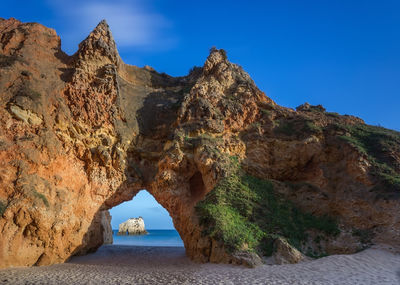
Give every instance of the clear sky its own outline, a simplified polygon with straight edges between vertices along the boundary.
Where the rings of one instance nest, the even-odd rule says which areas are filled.
[[[113,229],[118,229],[119,224],[125,221],[130,218],[136,218],[142,216],[144,220],[146,229],[172,229],[173,227],[172,219],[169,214],[154,198],[150,193],[145,190],[142,190],[135,196],[133,200],[123,203],[111,209],[110,212],[112,219],[111,224]]]
[[[0,16],[4,18],[14,17],[23,21],[39,22],[56,30],[62,39],[62,49],[70,55],[76,51],[78,43],[83,40],[101,19],[105,18],[110,25],[122,58],[127,63],[140,66],[149,65],[159,71],[174,75],[185,75],[193,65],[203,66],[210,47],[215,46],[226,50],[231,61],[242,65],[264,92],[279,104],[293,108],[305,102],[322,105],[329,111],[355,115],[364,119],[367,123],[400,130],[399,110],[400,104],[400,0],[357,1],[345,0],[291,0],[260,1],[210,0],[197,1],[179,0],[106,0],[56,0],[28,1],[3,1]]]

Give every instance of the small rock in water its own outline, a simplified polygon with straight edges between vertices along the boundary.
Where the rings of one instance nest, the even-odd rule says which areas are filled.
[[[127,235],[125,234],[132,235],[138,235],[147,234],[148,232],[146,231],[144,221],[142,217],[138,217],[140,218],[131,218],[129,219],[125,222],[120,224],[119,227],[118,235]]]

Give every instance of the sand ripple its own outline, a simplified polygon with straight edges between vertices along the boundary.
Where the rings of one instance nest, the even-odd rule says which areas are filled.
[[[352,255],[336,255],[294,265],[266,265],[253,269],[235,266],[210,264],[197,264],[190,261],[185,255],[183,248],[171,247],[141,247],[108,245],[100,248],[96,253],[80,257],[75,257],[68,263],[43,267],[21,268],[15,268],[0,270],[0,284],[176,284],[325,284],[400,284],[400,256],[383,250],[371,249]]]

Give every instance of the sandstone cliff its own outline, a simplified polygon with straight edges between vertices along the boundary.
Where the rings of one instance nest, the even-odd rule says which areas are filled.
[[[141,235],[149,233],[146,231],[144,221],[142,217],[138,217],[140,218],[131,218],[127,220],[127,221],[120,224],[119,227],[118,235],[127,235],[125,234],[132,235]]]
[[[310,256],[338,253],[351,253],[377,243],[386,244],[400,250],[400,199],[400,133],[367,125],[360,119],[327,112],[320,106],[301,105],[296,111],[279,106],[258,89],[247,73],[239,66],[229,62],[223,50],[212,49],[203,67],[194,69],[185,77],[174,77],[159,73],[150,68],[141,68],[122,63],[106,21],[101,22],[79,46],[78,51],[70,57],[61,50],[61,42],[55,31],[36,23],[22,23],[16,19],[1,20],[0,27],[0,267],[45,265],[63,262],[73,255],[86,253],[97,249],[105,241],[102,212],[134,197],[139,190],[146,188],[170,214],[183,240],[188,256],[197,261],[255,264],[260,255],[272,255],[274,241],[282,237],[291,245]]]

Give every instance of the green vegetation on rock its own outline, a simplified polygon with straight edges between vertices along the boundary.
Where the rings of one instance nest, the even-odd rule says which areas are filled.
[[[47,208],[48,206],[49,208],[49,203],[47,199],[43,194],[38,192],[35,190],[34,192],[33,190],[33,195],[37,198],[41,199]]]
[[[237,159],[231,159],[232,169],[231,174],[220,181],[214,189],[207,195],[205,199],[197,204],[196,210],[201,222],[205,229],[204,234],[224,243],[228,251],[244,250],[255,251],[264,255],[272,255],[273,241],[280,236],[287,239],[289,243],[299,249],[301,245],[307,238],[307,230],[312,229],[319,230],[328,235],[337,235],[339,231],[336,221],[329,217],[317,217],[296,208],[294,204],[275,192],[271,181],[260,179],[247,174],[241,170]]]
[[[204,133],[194,137],[191,137],[187,135],[184,136],[184,142],[189,145],[193,147],[196,147],[202,145],[207,146],[211,146],[215,148],[218,146],[216,145],[223,143],[223,138],[218,136],[211,136],[206,133]]]
[[[294,123],[289,121],[282,121],[278,123],[280,124],[274,129],[275,133],[279,134],[283,134],[289,136],[290,136],[296,133],[296,129]]]
[[[316,125],[313,121],[309,120],[305,120],[301,119],[303,120],[291,121],[280,121],[273,131],[277,134],[279,134],[289,136],[307,136],[311,134],[321,133],[322,132],[322,128]]]
[[[315,125],[313,121],[305,121],[304,126],[302,130],[307,133],[320,133],[322,132],[322,128],[316,125]]]
[[[340,117],[340,114],[336,112],[325,112],[325,115],[328,116],[338,118]]]
[[[1,217],[4,213],[7,207],[1,200],[0,202],[0,215]]]
[[[386,129],[382,127],[359,124],[360,125],[348,126],[340,126],[347,131],[347,135],[341,136],[341,138],[357,148],[359,152],[367,156],[368,160],[372,165],[372,174],[376,176],[381,182],[384,190],[400,194],[400,172],[399,174],[400,165],[396,165],[395,160],[389,155],[392,153],[396,153],[400,152],[400,133],[392,130]]]
[[[357,237],[359,238],[361,243],[364,244],[370,244],[373,237],[373,233],[371,230],[365,229],[363,230],[359,229],[355,229],[352,231],[352,235]]]
[[[263,108],[260,108],[260,111],[267,116],[269,116],[271,113],[271,111]]]

